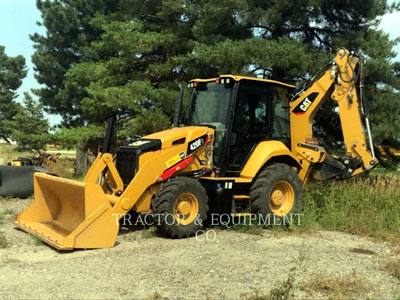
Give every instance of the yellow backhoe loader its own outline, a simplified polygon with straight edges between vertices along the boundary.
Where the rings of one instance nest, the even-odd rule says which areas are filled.
[[[278,218],[296,212],[301,208],[304,183],[311,177],[323,180],[333,178],[344,179],[374,168],[378,162],[375,158],[369,124],[367,105],[362,80],[363,57],[342,47],[331,62],[297,93],[292,85],[272,80],[230,75],[222,75],[216,78],[191,80],[189,84],[192,89],[188,110],[182,124],[171,129],[144,136],[129,146],[120,147],[115,154],[110,153],[109,144],[113,122],[109,123],[103,151],[98,156],[82,183],[37,172],[34,178],[34,203],[18,216],[16,223],[20,228],[36,236],[57,249],[92,248],[113,247],[119,230],[119,219],[129,212],[150,212],[154,215],[158,215],[157,230],[165,236],[180,238],[193,235],[203,227],[202,223],[210,213],[273,215]],[[345,157],[338,159],[328,154],[313,134],[313,119],[323,103],[328,100],[337,102],[346,150]],[[177,103],[177,118],[182,102],[182,96]],[[290,100],[290,92],[295,94]],[[173,125],[178,125],[176,117]]]

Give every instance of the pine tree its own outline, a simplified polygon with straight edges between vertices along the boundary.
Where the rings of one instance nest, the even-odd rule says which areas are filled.
[[[44,118],[42,107],[38,102],[33,99],[29,93],[25,93],[24,96],[23,105],[19,105],[18,111],[15,116],[14,120],[6,122],[11,130],[11,136],[13,140],[17,142],[17,150],[22,151],[30,151],[34,150],[38,151],[44,149],[48,140],[48,135],[49,125],[48,120]]]
[[[7,141],[9,141],[11,137],[11,129],[8,121],[14,120],[14,119],[19,107],[15,101],[17,89],[21,86],[23,78],[26,76],[27,72],[25,68],[25,60],[23,56],[9,57],[5,52],[5,47],[0,46],[0,139]]]
[[[236,8],[234,14],[239,23],[252,30],[252,37],[235,40],[231,39],[209,43],[196,42],[193,52],[186,57],[187,65],[194,69],[206,66],[221,73],[236,73],[244,75],[263,76],[269,78],[297,83],[307,80],[332,58],[337,48],[344,47],[361,53],[367,60],[364,74],[371,111],[372,130],[376,143],[389,143],[398,142],[400,138],[400,98],[399,64],[393,61],[396,55],[393,48],[398,42],[389,40],[388,34],[379,29],[379,17],[391,11],[398,10],[400,5],[389,6],[385,0],[351,1],[308,0],[294,1],[279,0],[275,1],[244,0],[235,2]],[[213,27],[215,22],[205,19],[203,25]],[[328,133],[334,137],[338,133]],[[218,6],[212,0],[208,2]],[[333,113],[326,110],[322,113]],[[217,11],[216,7],[211,11]]]
[[[395,112],[400,111],[398,64],[393,63],[395,42],[389,40],[388,35],[378,29],[379,17],[397,7],[389,7],[384,0],[350,1],[307,0],[295,1],[223,0],[219,1],[199,0],[188,1],[180,0],[126,0],[112,1],[54,0],[56,1],[37,1],[44,18],[43,24],[49,33],[46,37],[33,36],[37,50],[34,57],[39,81],[45,85],[38,93],[42,102],[49,111],[61,113],[67,126],[84,126],[85,139],[90,140],[90,136],[97,137],[107,117],[116,116],[123,136],[141,135],[168,127],[172,118],[178,83],[196,77],[209,77],[224,73],[235,73],[245,75],[262,76],[280,80],[296,82],[307,80],[332,58],[336,49],[343,46],[361,52],[367,59],[365,81],[370,101],[374,135],[378,142],[399,139],[400,125],[400,114],[394,113],[387,117],[387,108]]]
[[[65,89],[64,82],[64,78],[67,71],[72,67],[78,63],[88,61],[90,58],[85,55],[85,49],[89,48],[91,43],[95,40],[99,38],[102,32],[90,24],[92,20],[97,14],[107,15],[116,10],[119,0],[37,0],[37,6],[41,13],[43,21],[38,23],[46,28],[46,35],[34,34],[30,37],[34,44],[35,52],[32,57],[32,61],[35,66],[35,76],[38,82],[44,86],[35,91],[46,111],[50,113],[60,114],[63,119],[63,125],[68,127],[81,125],[85,122],[80,117],[81,111],[80,106],[80,102],[87,93],[83,90],[78,88],[67,96],[60,92]]]

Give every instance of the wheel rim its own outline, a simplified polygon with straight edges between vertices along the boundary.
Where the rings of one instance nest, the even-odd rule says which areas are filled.
[[[294,190],[292,186],[289,182],[283,180],[277,182],[273,187],[270,194],[269,201],[269,206],[274,215],[283,216],[289,213],[293,207],[295,199],[295,195]]]
[[[176,221],[181,225],[187,225],[193,222],[195,219],[198,213],[199,209],[199,203],[197,197],[192,193],[182,193],[182,194],[178,196],[175,202],[174,207],[174,216]]]

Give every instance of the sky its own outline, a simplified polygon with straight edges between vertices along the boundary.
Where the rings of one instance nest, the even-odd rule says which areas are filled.
[[[8,56],[24,55],[25,56],[28,73],[21,86],[18,91],[19,96],[18,101],[21,101],[23,93],[29,91],[33,88],[41,87],[34,78],[33,65],[31,61],[31,57],[34,52],[33,46],[31,41],[28,36],[36,32],[41,34],[45,34],[45,29],[37,25],[36,22],[41,20],[40,13],[36,7],[36,0],[0,0],[0,45],[5,46],[5,51]],[[380,28],[389,34],[390,38],[394,39],[400,36],[400,12],[387,14],[382,17]],[[46,115],[52,125],[56,124],[62,119],[56,115]],[[400,44],[395,49],[399,54],[395,60],[400,60]],[[395,1],[389,1],[390,4]]]

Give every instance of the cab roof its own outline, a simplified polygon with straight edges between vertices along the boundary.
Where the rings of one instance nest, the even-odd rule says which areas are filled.
[[[189,82],[212,82],[217,80],[218,79],[227,78],[231,78],[236,81],[247,80],[258,81],[276,84],[279,85],[294,89],[295,87],[294,85],[274,80],[268,79],[264,79],[255,77],[243,76],[228,74],[223,74],[225,75],[220,75],[219,77],[203,79],[198,78],[190,80]]]

